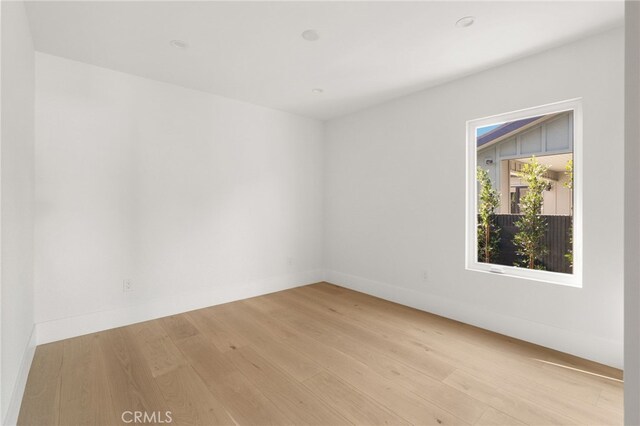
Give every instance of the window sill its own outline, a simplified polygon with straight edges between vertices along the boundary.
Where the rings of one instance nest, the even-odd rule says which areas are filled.
[[[552,272],[541,270],[532,270],[525,268],[516,267],[512,266],[488,264],[479,262],[471,262],[466,265],[466,270],[471,271],[485,273],[494,275],[552,284],[578,288],[582,288],[582,281],[576,269],[573,274],[567,274],[556,272]]]

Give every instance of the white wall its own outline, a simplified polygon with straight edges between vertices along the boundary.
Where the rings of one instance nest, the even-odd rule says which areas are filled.
[[[326,238],[324,250],[329,281],[618,367],[622,367],[623,315],[623,97],[624,36],[621,28],[397,100],[327,123],[326,135],[325,172],[326,177],[325,214]],[[581,289],[465,270],[465,121],[577,97],[584,99],[584,283]]]
[[[9,423],[15,421],[34,344],[30,340],[33,328],[33,240],[34,186],[34,52],[23,3],[2,1],[1,6],[1,61],[2,65],[1,86],[1,144],[0,148],[1,212],[1,359],[0,418]]]
[[[36,251],[35,262],[36,316],[39,343],[318,281],[322,278],[322,147],[323,127],[321,122],[204,93],[43,54],[36,53]],[[123,279],[131,279],[133,292],[123,293]]]
[[[625,425],[640,425],[640,261],[640,195],[638,189],[640,185],[640,122],[637,118],[640,114],[640,4],[636,1],[627,1],[625,10],[626,16],[625,89],[625,217],[625,334],[624,395]]]

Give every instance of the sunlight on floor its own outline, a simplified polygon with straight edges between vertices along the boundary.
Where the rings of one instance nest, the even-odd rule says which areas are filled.
[[[595,376],[614,381],[621,383],[625,382],[624,381],[619,379],[599,374],[580,369],[560,364],[548,361],[538,359],[534,359],[534,360],[545,364],[552,365],[558,367],[575,371],[590,375]]]

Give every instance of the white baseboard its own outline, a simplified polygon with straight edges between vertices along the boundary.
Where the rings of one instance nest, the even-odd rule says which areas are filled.
[[[623,343],[556,327],[515,317],[508,316],[484,310],[472,305],[437,296],[426,294],[376,281],[335,271],[327,270],[325,274],[325,280],[333,284],[425,311],[529,342],[621,369],[623,365]]]
[[[19,412],[25,389],[29,372],[33,359],[37,342],[37,330],[34,324],[32,329],[29,341],[24,351],[21,364],[11,397],[8,409],[3,422],[1,423],[5,426],[15,426],[17,423]]]
[[[322,281],[324,277],[323,270],[319,269],[253,281],[243,286],[235,286],[229,289],[189,293],[184,293],[153,299],[144,303],[120,307],[120,308],[38,323],[37,328],[37,344],[42,344],[150,320],[216,305],[244,299]]]

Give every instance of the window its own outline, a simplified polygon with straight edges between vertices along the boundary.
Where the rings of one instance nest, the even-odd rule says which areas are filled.
[[[466,265],[468,269],[581,287],[581,168],[580,153],[582,132],[581,100],[572,100],[470,121],[467,124],[467,241]]]

